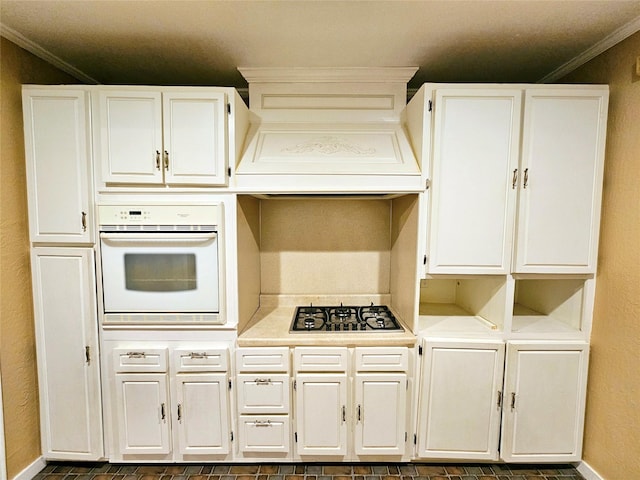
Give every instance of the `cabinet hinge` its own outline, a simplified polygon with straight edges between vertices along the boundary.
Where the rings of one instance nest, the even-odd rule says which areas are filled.
[[[228,176],[231,177],[231,167],[228,167]]]
[[[227,111],[230,116],[231,113],[231,104],[229,103],[227,103]]]
[[[298,441],[297,432],[294,432],[294,440],[296,444]]]
[[[433,109],[433,104],[432,100],[428,100],[428,110],[430,113]]]
[[[426,179],[425,184],[425,189],[428,190],[430,188],[431,184],[430,179]]]
[[[296,390],[297,390],[297,380],[294,379],[293,382],[293,389]]]
[[[232,382],[233,381],[229,380],[228,385],[229,390],[233,389],[232,388]]]
[[[406,385],[405,389],[408,390],[409,382],[408,378],[406,381]]]
[[[234,440],[234,435],[232,430],[230,433],[230,441],[233,442]]]
[[[423,260],[423,265],[427,265],[427,257],[428,259],[427,255],[424,255]]]
[[[408,432],[405,432],[405,443],[408,439]]]
[[[419,356],[422,356],[423,354],[423,347],[420,345],[419,344],[418,351]]]
[[[413,440],[414,445],[417,445],[417,435],[415,434],[414,433]]]

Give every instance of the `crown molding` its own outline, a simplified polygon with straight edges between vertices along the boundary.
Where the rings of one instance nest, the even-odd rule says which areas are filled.
[[[10,27],[0,23],[0,35],[10,41],[57,68],[69,74],[78,80],[88,84],[99,84],[100,82],[66,62]]]
[[[248,83],[282,83],[286,82],[307,83],[401,83],[405,84],[417,73],[418,67],[362,67],[310,68],[246,67],[238,67],[238,70]]]
[[[552,83],[560,79],[594,58],[627,38],[640,30],[640,16],[622,26],[594,45],[580,54],[540,79],[537,83]]]

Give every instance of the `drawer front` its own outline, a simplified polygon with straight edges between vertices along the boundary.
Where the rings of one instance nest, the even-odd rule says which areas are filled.
[[[324,348],[318,347],[296,347],[294,350],[295,371],[305,371],[314,372],[312,371],[327,372],[346,371],[348,362],[348,349],[345,347],[328,347]]]
[[[238,372],[289,372],[289,347],[257,347],[255,348],[238,348],[236,351],[236,367]]]
[[[274,374],[268,375],[246,374],[239,374],[237,377],[237,388],[238,410],[240,414],[285,414],[289,413],[290,398],[290,378],[288,374]]]
[[[404,372],[408,371],[409,357],[408,347],[359,347],[355,349],[355,362],[357,371],[375,371],[380,372],[393,371]]]
[[[115,373],[120,373],[153,372],[158,373],[167,372],[167,348],[148,348],[144,347],[140,348],[132,347],[130,348],[115,348],[113,351],[113,365]]]
[[[239,440],[241,452],[261,452],[284,453],[289,452],[290,444],[290,423],[289,416],[285,415],[275,416],[251,416],[241,415],[239,419]]]
[[[228,371],[228,352],[226,348],[198,349],[187,349],[179,348],[174,350],[172,354],[173,360],[173,366],[177,373],[202,372],[224,372]]]

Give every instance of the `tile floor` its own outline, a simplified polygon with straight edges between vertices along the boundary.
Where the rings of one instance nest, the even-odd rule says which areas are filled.
[[[50,463],[36,476],[34,480],[585,480],[571,465],[515,465],[493,464],[297,464],[204,464],[156,465],[59,463]]]

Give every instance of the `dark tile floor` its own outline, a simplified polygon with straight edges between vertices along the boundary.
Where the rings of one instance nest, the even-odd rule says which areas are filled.
[[[516,465],[494,464],[317,464],[200,464],[144,465],[99,463],[95,464],[71,463],[50,463],[35,477],[35,480],[585,480],[571,465]]]

